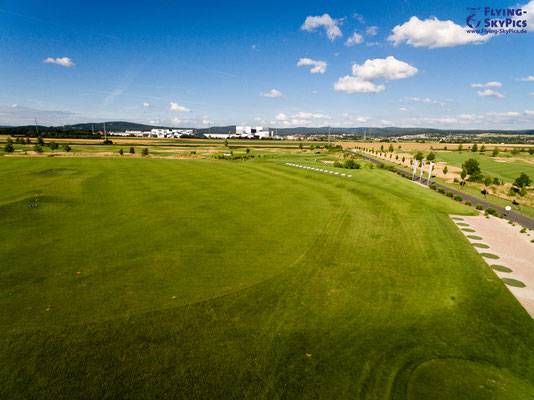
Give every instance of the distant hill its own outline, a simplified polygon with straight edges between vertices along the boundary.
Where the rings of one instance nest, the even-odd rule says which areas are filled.
[[[169,128],[171,127],[148,125],[135,123],[131,122],[123,121],[108,121],[110,122],[105,122],[107,131],[118,131],[135,130],[146,131],[157,128]],[[103,131],[104,127],[104,122],[99,122],[97,123],[83,123],[71,125],[66,125],[62,128],[70,130],[75,130],[90,131],[94,128],[95,131]]]
[[[534,129],[526,130],[465,130],[451,129],[451,130],[428,128],[370,127],[351,127],[337,128],[337,127],[330,130],[332,134],[343,134],[364,136],[364,132],[367,137],[387,137],[418,134],[430,134],[444,137],[450,135],[473,135],[487,133],[495,134],[505,136],[517,136],[534,135]],[[52,127],[38,126],[39,132],[61,132],[65,135],[81,133],[90,134],[94,128],[94,132],[103,131],[103,122],[85,123]],[[166,128],[171,129],[174,127],[141,124],[125,121],[110,121],[105,123],[107,132],[122,132],[127,130],[146,131],[156,128]],[[311,128],[307,127],[281,128],[276,129],[276,133],[282,136],[302,134],[303,135],[315,135],[328,133],[328,126]],[[179,129],[193,129],[196,135],[211,133],[231,133],[235,132],[235,125],[227,126],[216,126],[209,128],[193,128],[183,127]],[[0,133],[22,134],[35,132],[35,126],[29,124],[28,126],[10,127],[0,127]]]

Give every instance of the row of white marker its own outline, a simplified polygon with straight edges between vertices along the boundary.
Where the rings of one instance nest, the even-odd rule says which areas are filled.
[[[288,162],[284,163],[289,166],[300,168],[302,168],[315,171],[316,172],[321,172],[326,174],[330,174],[339,175],[343,177],[351,178],[353,176],[351,175],[346,175],[345,173],[341,173],[330,170],[314,168],[314,167],[305,166],[297,164],[291,163],[286,163]]]

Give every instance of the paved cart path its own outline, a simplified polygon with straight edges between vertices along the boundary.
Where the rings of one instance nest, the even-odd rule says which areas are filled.
[[[498,277],[504,280],[510,290],[527,311],[534,319],[534,244],[529,241],[534,239],[534,234],[528,233],[520,233],[521,227],[512,225],[505,220],[493,217],[475,216],[451,216],[459,228],[467,228],[464,224],[468,224],[470,229],[476,232],[470,232],[462,231],[478,252],[483,254],[487,253],[498,256],[498,259],[484,257],[485,261],[493,268]],[[514,283],[520,286],[526,285],[523,287],[513,286]],[[475,247],[486,245],[490,247],[486,247]]]

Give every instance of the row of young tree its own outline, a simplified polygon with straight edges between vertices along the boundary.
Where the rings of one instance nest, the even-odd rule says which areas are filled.
[[[42,153],[44,147],[49,147],[53,151],[59,149],[59,145],[53,141],[45,143],[43,139],[40,135],[37,139],[37,141],[33,147],[33,151],[37,153]],[[8,137],[6,143],[3,150],[7,153],[11,153],[15,151],[12,138]],[[28,138],[25,139],[16,137],[15,142],[17,144],[32,144],[31,140]],[[64,151],[69,152],[72,150],[69,144],[65,144],[61,147]]]

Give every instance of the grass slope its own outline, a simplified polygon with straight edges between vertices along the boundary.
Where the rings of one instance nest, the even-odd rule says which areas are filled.
[[[3,266],[0,270],[0,382],[0,398],[336,398],[403,399],[408,395],[423,396],[429,389],[446,391],[434,377],[450,371],[449,365],[435,365],[429,374],[410,375],[418,366],[437,358],[465,359],[476,363],[462,374],[475,382],[484,371],[476,365],[490,366],[529,391],[534,381],[534,322],[458,230],[447,214],[469,214],[471,209],[380,169],[354,171],[351,181],[284,166],[283,161],[310,162],[311,158],[288,157],[242,162],[123,159],[0,159],[0,199]],[[38,209],[27,208],[37,191],[41,200]]]

